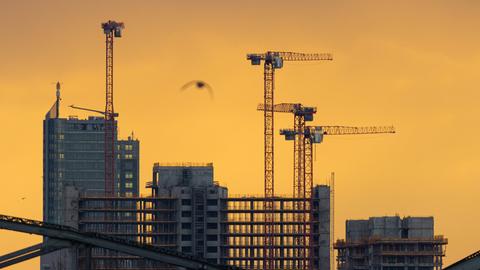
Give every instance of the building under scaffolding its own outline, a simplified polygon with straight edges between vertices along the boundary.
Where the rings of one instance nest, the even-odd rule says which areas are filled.
[[[406,217],[402,219],[398,216],[392,216],[388,217],[373,217],[367,220],[348,220],[346,223],[346,240],[338,240],[333,247],[338,250],[337,261],[337,266],[338,270],[358,270],[362,269],[375,270],[441,270],[445,253],[444,247],[448,242],[446,238],[434,235],[434,222],[433,217]]]
[[[303,221],[299,221],[298,215],[306,215],[310,217],[310,211],[296,208],[297,202],[302,202],[303,198],[281,197],[274,198],[274,249],[275,259],[274,264],[276,269],[301,269],[305,256],[313,262],[313,269],[330,270],[330,188],[325,185],[319,185],[314,188],[312,201],[313,205],[312,226],[312,238],[303,229]],[[224,200],[225,206],[222,210],[226,213],[227,219],[222,221],[222,262],[226,264],[235,265],[245,269],[263,269],[263,250],[264,244],[263,240],[265,224],[264,217],[264,197],[246,197],[231,198]],[[300,237],[312,240],[312,249],[309,249],[309,241],[300,247],[295,240]],[[310,250],[314,254],[309,254]]]
[[[205,258],[211,262],[240,266],[245,269],[263,269],[264,225],[264,198],[252,196],[229,196],[226,188],[213,181],[213,164],[154,164],[152,182],[146,183],[152,192],[152,196],[139,198],[119,198],[83,197],[79,203],[79,229],[86,232],[98,232],[176,250]],[[313,265],[313,269],[330,270],[330,186],[320,185],[314,188],[312,204],[311,238],[302,227],[297,215],[310,215],[310,211],[296,208],[295,204],[303,199],[288,197],[274,197],[275,213],[275,261],[276,269],[299,269],[304,261],[303,256],[309,256]],[[92,269],[164,269],[168,267],[159,263],[99,249],[92,249]],[[297,245],[295,239],[299,237],[312,239],[312,247],[308,242],[302,246]],[[78,256],[81,261],[87,257],[85,251],[81,251]]]

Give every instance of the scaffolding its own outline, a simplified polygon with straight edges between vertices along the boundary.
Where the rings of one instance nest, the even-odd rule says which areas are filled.
[[[428,238],[400,238],[370,237],[355,241],[338,240],[333,247],[338,251],[337,260],[337,270],[343,270],[361,269],[386,270],[406,269],[411,270],[442,270],[443,258],[445,255],[445,246],[449,241],[441,235]]]
[[[100,233],[188,253],[210,259],[208,247],[218,249],[218,263],[237,266],[247,269],[263,269],[265,237],[265,210],[263,197],[230,197],[218,199],[218,205],[209,204],[213,195],[200,190],[192,189],[190,206],[183,205],[184,199],[172,196],[140,197],[112,197],[108,198],[98,197],[84,197],[79,200],[79,229],[84,232]],[[303,202],[304,198],[284,197],[273,197],[273,241],[273,249],[276,255],[273,260],[276,269],[298,269],[304,260],[299,254],[304,254],[310,258],[314,269],[328,269],[330,264],[330,186],[322,185],[314,188],[312,203],[313,209],[297,208],[298,202]],[[172,268],[167,265],[128,255],[97,248],[79,250],[79,265],[84,265],[90,251],[92,269],[165,269]],[[185,224],[182,220],[185,209],[191,210],[192,227],[189,237],[183,227]],[[298,229],[305,222],[297,218],[304,215],[312,219],[312,229],[308,232]],[[185,237],[191,238],[191,251],[183,249],[182,242]],[[218,223],[218,239],[212,237],[215,230],[210,227],[212,220]],[[306,243],[300,245],[294,240],[300,237],[307,239]],[[311,250],[309,240],[313,241]],[[306,234],[312,232],[312,237]]]
[[[134,241],[145,244],[149,244],[158,247],[176,249],[176,239],[177,227],[175,222],[176,214],[176,209],[175,207],[176,199],[167,197],[161,198],[148,198],[144,197],[140,198],[114,197],[88,197],[86,198],[81,198],[79,204],[79,219],[78,223],[80,231],[100,233]],[[101,270],[116,269],[174,269],[166,264],[99,248],[85,248],[79,250],[79,266],[85,265],[85,261],[90,257],[91,269]]]

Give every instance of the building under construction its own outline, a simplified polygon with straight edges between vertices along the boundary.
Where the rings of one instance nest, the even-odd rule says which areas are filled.
[[[337,270],[358,270],[362,269],[375,270],[441,270],[443,264],[442,260],[445,255],[445,250],[444,248],[447,243],[447,239],[442,236],[434,236],[434,222],[433,217],[406,217],[402,219],[398,216],[389,216],[385,217],[372,217],[367,220],[348,220],[346,223],[346,240],[338,240],[333,247],[338,250],[337,261]]]
[[[142,198],[114,197],[85,197],[80,199],[78,211],[79,215],[79,229],[86,232],[99,232],[161,247],[169,248],[196,256],[204,257],[208,261],[223,264],[236,265],[246,269],[264,269],[264,240],[265,220],[264,197],[250,196],[230,197],[226,188],[213,181],[213,164],[155,164],[153,171],[153,180],[146,185],[151,189],[152,196]],[[304,199],[289,197],[274,197],[275,221],[274,248],[276,269],[302,269],[306,258],[311,261],[315,269],[330,270],[330,186],[320,185],[314,187],[313,198],[312,232],[305,232],[297,216],[302,215],[310,216],[310,212],[294,207]],[[160,263],[99,249],[93,249],[91,255],[91,269],[164,269],[169,267]],[[85,265],[86,252],[82,250],[79,254],[79,265]],[[313,240],[311,247],[308,239],[305,245],[299,246],[297,241],[300,237]]]

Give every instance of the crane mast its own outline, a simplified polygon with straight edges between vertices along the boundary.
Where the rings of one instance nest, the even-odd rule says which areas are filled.
[[[282,103],[278,104],[275,104],[273,108],[273,112],[288,113],[292,113],[294,120],[294,132],[291,133],[291,138],[294,139],[294,169],[293,176],[294,174],[293,185],[293,197],[297,198],[301,198],[305,197],[305,190],[303,182],[304,178],[303,147],[303,141],[305,122],[309,121],[313,121],[313,116],[316,112],[316,107],[306,107],[299,103]],[[265,104],[260,104],[256,107],[258,111],[265,111]]]
[[[102,24],[102,28],[106,37],[106,101],[104,117],[104,125],[105,139],[104,143],[105,147],[105,157],[104,161],[105,167],[105,196],[114,196],[115,192],[115,140],[115,119],[114,104],[113,100],[114,96],[113,81],[113,48],[114,38],[121,37],[121,32],[125,25],[121,22],[109,21]]]
[[[283,67],[283,61],[309,61],[332,60],[331,54],[309,54],[290,52],[277,52],[267,51],[269,52],[257,54],[247,54],[247,60],[250,60],[252,65],[260,65],[264,60],[264,102],[265,106],[264,115],[264,204],[265,214],[264,218],[265,222],[264,239],[263,268],[266,270],[272,270],[280,267],[279,262],[276,258],[278,249],[274,247],[275,240],[274,213],[274,204],[273,200],[274,194],[274,76],[275,70]]]
[[[305,167],[304,152],[304,134],[305,122],[313,121],[313,116],[316,112],[316,107],[306,107],[299,103],[282,103],[274,105],[273,112],[288,113],[293,114],[294,126],[294,132],[291,133],[291,137],[294,141],[294,159],[293,182],[293,198],[306,198],[306,193],[304,171]],[[295,230],[299,235],[292,237],[296,247],[293,249],[294,257],[298,259],[294,263],[295,269],[307,269],[308,254],[306,253],[304,248],[307,244],[306,229],[307,218],[304,212],[308,211],[308,206],[306,200],[296,201],[294,203],[295,209],[303,211],[302,213],[297,213],[293,214],[293,219],[298,223],[295,226]],[[265,111],[265,104],[259,104],[256,109],[260,111]]]

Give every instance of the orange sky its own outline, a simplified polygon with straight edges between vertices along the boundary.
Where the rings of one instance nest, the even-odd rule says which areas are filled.
[[[125,22],[124,37],[115,42],[115,110],[120,113],[120,135],[125,138],[132,130],[141,141],[141,186],[150,179],[152,163],[159,161],[214,161],[216,178],[233,193],[263,193],[263,117],[255,108],[263,97],[262,68],[246,62],[245,53],[278,50],[305,52],[333,52],[334,62],[288,63],[277,73],[275,102],[300,102],[318,107],[315,124],[364,125],[395,125],[398,133],[394,135],[328,137],[316,148],[315,177],[317,183],[323,183],[331,171],[336,172],[336,238],[343,238],[345,219],[384,215],[434,215],[436,233],[448,237],[446,265],[479,249],[480,197],[480,171],[476,165],[480,158],[479,128],[474,125],[480,113],[477,71],[480,67],[479,1],[300,1],[76,1],[0,1],[0,113],[2,117],[2,132],[0,136],[2,183],[0,191],[0,213],[42,219],[42,119],[54,100],[54,81],[62,81],[63,106],[74,104],[100,109],[104,108],[104,36],[100,28],[101,21],[113,19]],[[276,136],[276,191],[283,194],[291,192],[293,145]],[[40,241],[40,237],[0,231],[0,255]],[[181,85],[192,79],[206,80],[215,90],[215,101],[210,101],[206,92],[178,92]],[[291,115],[276,115],[276,129],[290,127],[293,121]],[[38,260],[33,260],[9,269],[38,269]],[[63,115],[85,115],[63,108]]]

